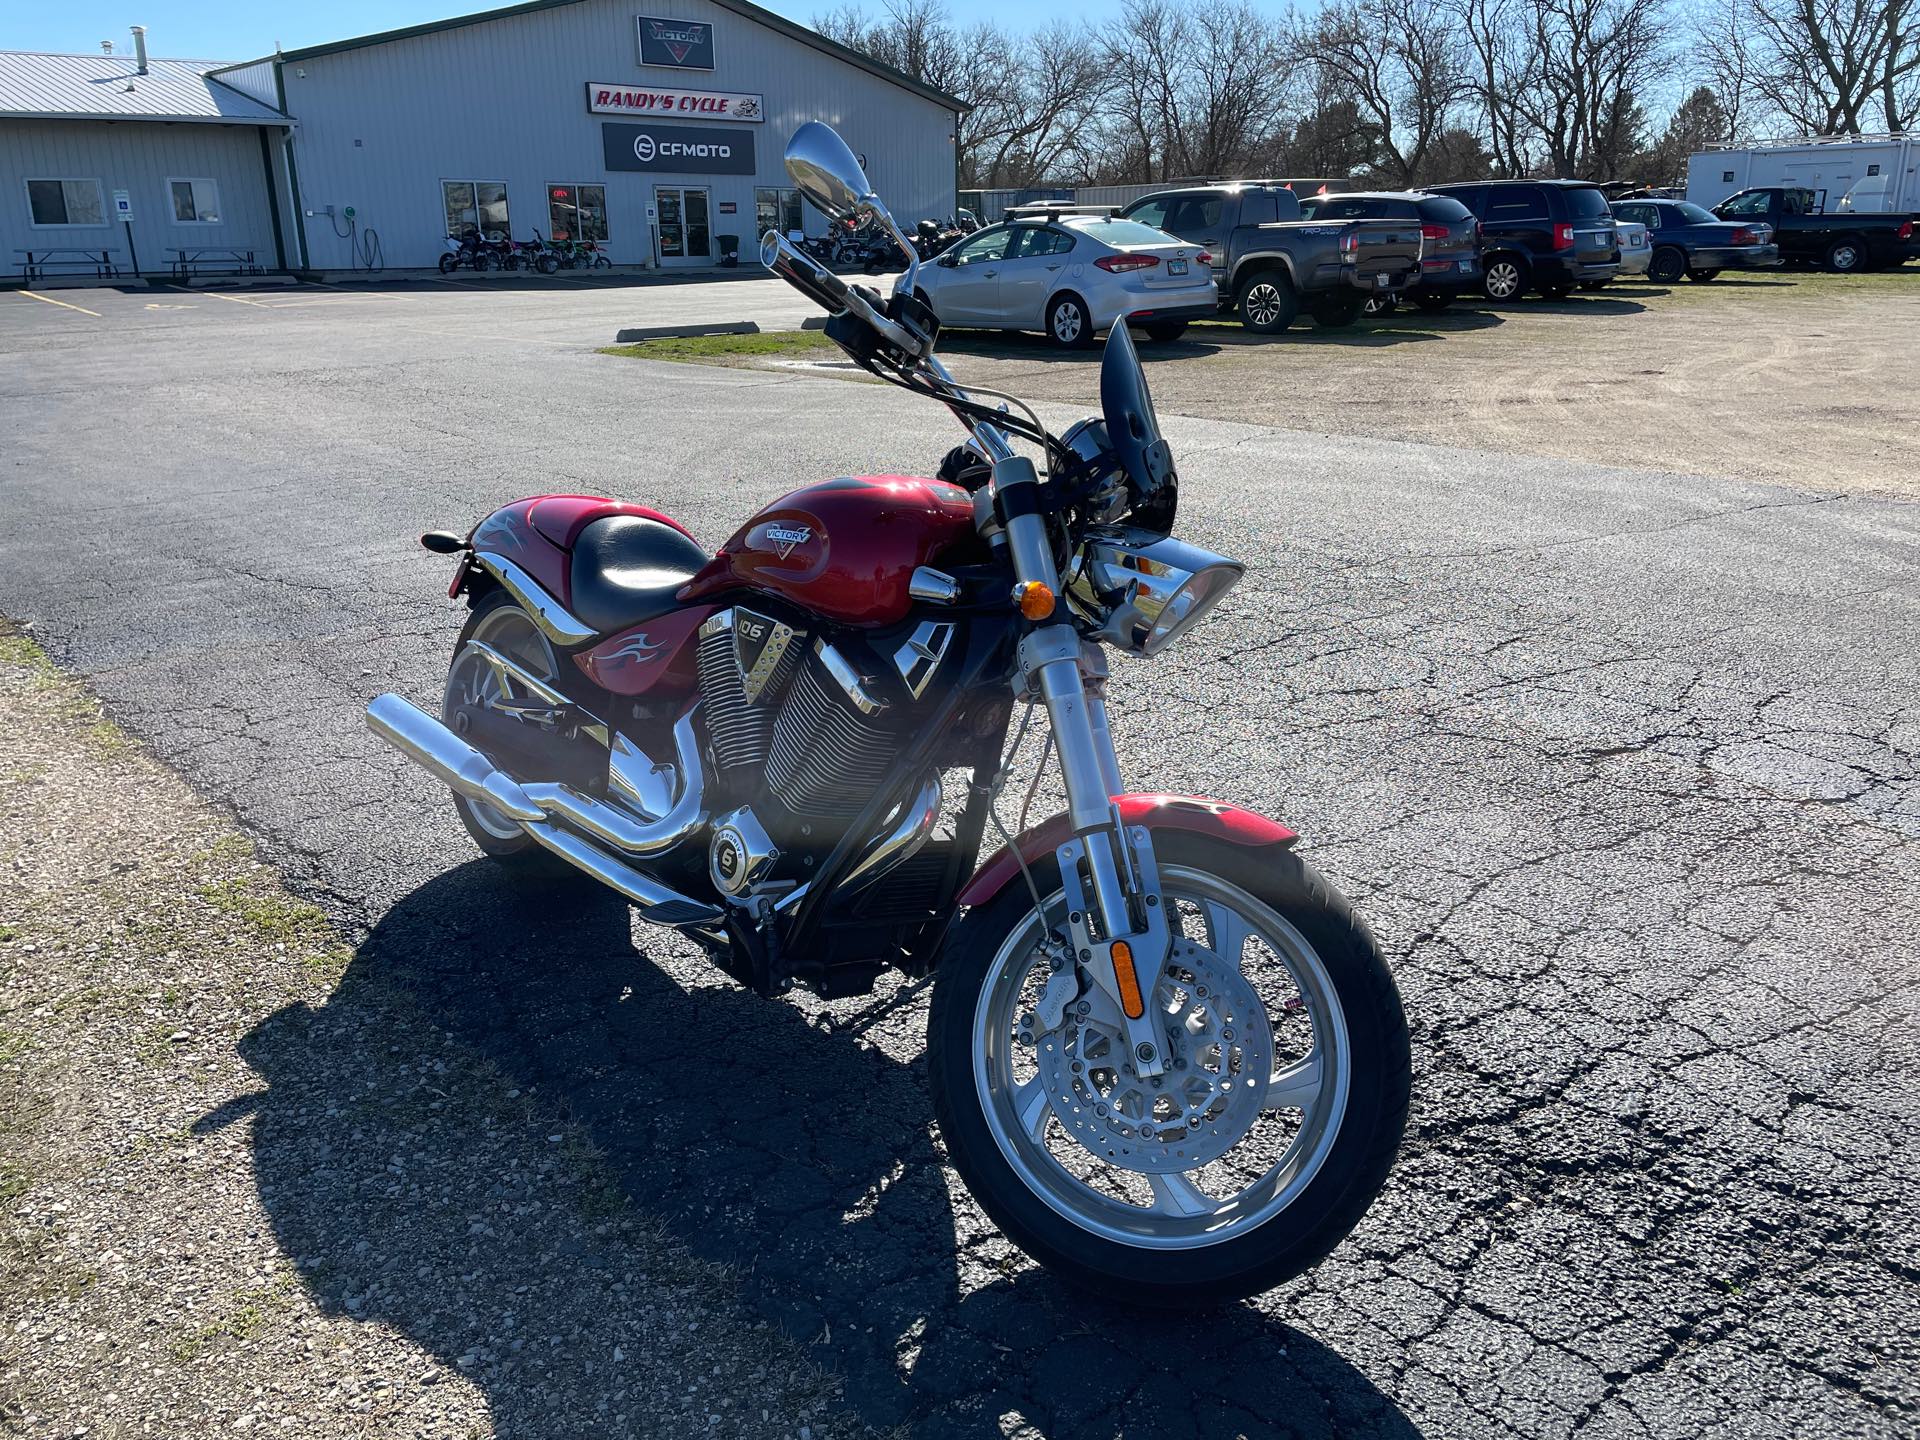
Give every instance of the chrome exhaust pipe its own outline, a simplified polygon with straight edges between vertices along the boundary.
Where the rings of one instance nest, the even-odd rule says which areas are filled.
[[[721,909],[668,888],[580,834],[561,827],[555,820],[569,821],[615,843],[634,841],[653,847],[643,853],[657,853],[693,833],[706,818],[700,811],[700,774],[690,714],[675,728],[676,742],[694,756],[679,802],[659,821],[646,825],[564,785],[520,783],[494,766],[488,758],[431,715],[396,694],[380,694],[367,708],[368,727],[464,798],[488,805],[519,823],[529,838],[630,899],[648,921],[670,926],[709,925],[722,919]]]
[[[483,754],[459,738],[441,722],[398,695],[389,693],[377,697],[368,705],[367,722],[374,732],[463,797],[490,805],[500,813],[524,824],[545,820],[545,812],[520,785],[498,769]]]

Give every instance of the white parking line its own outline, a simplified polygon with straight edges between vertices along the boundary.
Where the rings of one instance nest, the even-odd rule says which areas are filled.
[[[102,313],[29,290],[22,290],[14,292],[26,297],[97,318],[102,318]]]
[[[323,295],[306,298],[266,300],[254,302],[262,307],[275,310],[320,305],[331,305],[345,303],[363,303],[396,297],[372,295]]]

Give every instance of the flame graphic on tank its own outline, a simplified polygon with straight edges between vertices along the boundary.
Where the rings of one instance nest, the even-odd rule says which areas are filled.
[[[595,655],[596,664],[606,664],[618,661],[636,664],[644,664],[658,654],[664,647],[663,643],[652,641],[644,632],[633,636],[616,649]]]

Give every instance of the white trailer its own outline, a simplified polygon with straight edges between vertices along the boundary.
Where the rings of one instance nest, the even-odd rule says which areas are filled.
[[[1795,187],[1814,191],[1817,213],[1920,213],[1920,133],[1831,136],[1763,142],[1748,146],[1720,145],[1693,155],[1689,162],[1686,199],[1710,209],[1737,191],[1755,187]]]

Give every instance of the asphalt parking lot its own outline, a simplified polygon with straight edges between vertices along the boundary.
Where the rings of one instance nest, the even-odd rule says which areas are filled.
[[[1175,1322],[1104,1310],[1033,1270],[992,1231],[941,1165],[920,1070],[923,1001],[867,1017],[861,1004],[761,1003],[603,896],[529,897],[501,887],[431,787],[365,732],[360,710],[376,690],[436,694],[459,616],[444,601],[446,567],[411,540],[534,490],[612,491],[665,505],[709,543],[784,484],[850,471],[927,470],[954,438],[951,419],[907,397],[812,376],[623,361],[591,353],[622,328],[742,312],[778,329],[805,312],[770,280],[481,293],[430,283],[284,292],[0,292],[0,612],[23,621],[201,793],[231,806],[299,890],[363,940],[354,963],[404,985],[478,1058],[557,1101],[600,1148],[632,1203],[700,1256],[736,1266],[744,1298],[842,1378],[845,1422],[927,1435],[1799,1437],[1920,1435],[1920,865],[1920,509],[1886,493],[1912,465],[1911,395],[1835,369],[1832,357],[1884,327],[1889,364],[1920,278],[1897,275],[1856,315],[1812,290],[1770,312],[1745,292],[1578,301],[1337,344],[1306,336],[1255,350],[1201,328],[1151,370],[1184,477],[1182,534],[1250,562],[1249,579],[1189,643],[1162,661],[1120,667],[1115,713],[1125,772],[1142,788],[1212,793],[1283,817],[1376,927],[1412,1017],[1416,1092],[1408,1144],[1382,1203],[1322,1268],[1257,1303]],[[1591,403],[1546,379],[1493,422],[1446,417],[1455,391],[1546,351],[1683,354],[1681,328],[1718,338],[1720,382],[1668,386],[1666,443],[1642,430],[1630,383]],[[961,362],[1013,376],[1057,417],[1093,408],[1091,362],[969,341]],[[446,1357],[473,1343],[428,1298],[400,1292],[365,1316]],[[499,1435],[542,1435],[527,1376],[510,1359],[478,1373]],[[1881,436],[1809,481],[1741,457]],[[326,1236],[270,1200],[290,1255],[358,1233],[379,1262],[380,1231],[349,1214]],[[260,1184],[285,1196],[312,1162],[281,1129]],[[476,1247],[467,1284],[503,1308],[514,1267]],[[1774,366],[1807,376],[1790,409],[1768,397]],[[328,1165],[377,1177],[389,1156],[334,1152]],[[1617,424],[1618,450],[1592,452],[1598,424]]]

